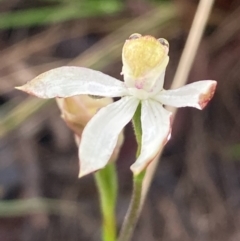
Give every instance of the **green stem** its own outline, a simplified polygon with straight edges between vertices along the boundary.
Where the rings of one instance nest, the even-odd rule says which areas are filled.
[[[118,241],[126,241],[130,240],[133,234],[134,229],[136,225],[139,215],[141,211],[141,201],[142,185],[145,173],[145,171],[137,175],[134,175],[133,182],[133,190],[131,202],[127,213],[125,217],[123,225],[119,236]]]
[[[110,163],[103,169],[102,169],[95,173],[95,178],[96,184],[98,188],[100,199],[101,204],[102,220],[103,218],[102,225],[102,240],[105,241],[115,241],[116,239],[116,226],[115,209],[116,205],[117,189],[117,177],[115,167],[115,163]]]
[[[130,205],[126,215],[124,221],[118,240],[119,241],[126,241],[130,240],[133,234],[134,229],[136,225],[139,215],[141,211],[141,204],[142,186],[145,174],[145,170],[137,175],[134,175],[133,180],[133,191]],[[138,157],[141,151],[142,136],[141,119],[141,105],[140,103],[133,118],[133,124],[137,142],[138,146],[136,157]]]
[[[132,120],[133,124],[134,131],[138,147],[137,150],[136,154],[136,158],[140,155],[142,142],[142,135],[141,118],[141,102],[138,106],[136,111],[134,115]]]

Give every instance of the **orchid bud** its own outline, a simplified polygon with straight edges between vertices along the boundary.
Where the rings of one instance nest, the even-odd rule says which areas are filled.
[[[82,132],[84,128],[87,124],[90,119],[94,116],[99,109],[113,102],[111,98],[105,98],[99,99],[97,100],[92,98],[87,95],[78,95],[80,96],[76,96],[65,98],[56,98],[57,103],[59,108],[61,111],[61,116],[68,126],[76,135],[81,136]]]

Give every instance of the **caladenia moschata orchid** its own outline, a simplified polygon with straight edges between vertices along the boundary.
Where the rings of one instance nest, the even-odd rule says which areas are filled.
[[[148,165],[156,156],[169,139],[171,134],[171,113],[162,106],[167,105],[175,107],[194,107],[199,109],[203,109],[213,96],[216,86],[216,81],[210,80],[198,81],[177,89],[169,90],[163,89],[165,72],[169,59],[168,53],[169,49],[169,44],[164,38],[157,39],[149,35],[145,36],[138,34],[132,34],[126,41],[123,47],[122,54],[123,67],[122,72],[124,82],[100,72],[82,67],[67,66],[53,69],[42,74],[26,84],[16,88],[41,98],[65,98],[85,94],[97,97],[121,97],[120,100],[101,108],[87,124],[82,133],[79,149],[80,170],[79,177],[89,174],[105,167],[108,163],[118,141],[118,137],[125,125],[133,119],[136,137],[138,144],[137,160],[132,164],[131,169],[134,174],[134,185],[132,201],[119,237],[119,241],[124,241],[129,240],[133,231],[140,209],[140,204],[142,184],[145,169]],[[113,234],[102,236],[105,241],[115,241],[115,230]],[[106,227],[106,232],[109,232],[110,227]]]
[[[133,117],[139,105],[141,105],[141,127],[142,131],[141,144],[141,150],[137,159],[131,168],[134,174],[138,174],[143,171],[158,153],[159,149],[168,141],[171,133],[171,113],[162,106],[167,105],[177,107],[183,107],[188,106],[203,109],[212,97],[216,87],[216,81],[210,80],[199,81],[187,85],[178,89],[170,90],[163,89],[165,72],[169,59],[168,53],[169,49],[168,43],[164,38],[157,39],[151,36],[143,36],[139,34],[132,34],[126,41],[123,47],[122,56],[123,65],[122,74],[124,78],[124,82],[100,72],[91,69],[80,67],[66,66],[50,70],[38,76],[34,79],[26,84],[16,88],[41,98],[51,98],[60,97],[64,98],[84,94],[105,97],[121,97],[121,99],[101,109],[88,123],[83,132],[79,149],[80,170],[79,177],[81,177],[104,167],[108,162],[117,142],[118,136],[124,127]]]

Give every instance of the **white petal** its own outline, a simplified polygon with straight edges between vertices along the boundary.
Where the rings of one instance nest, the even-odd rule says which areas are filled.
[[[170,137],[171,129],[171,113],[163,108],[161,104],[156,101],[152,100],[143,100],[142,103],[141,115],[142,131],[142,143],[141,152],[138,158],[135,163],[131,166],[131,170],[136,174],[138,174],[147,167],[147,166],[154,158],[158,154],[160,147],[164,146]]]
[[[133,97],[125,97],[120,100],[101,109],[89,122],[85,128],[83,132],[82,139],[80,145],[79,151],[80,167],[80,172],[79,177],[81,177],[104,167],[108,162],[112,154],[117,142],[118,136],[123,128],[132,118],[140,101]]]
[[[87,94],[108,97],[118,97],[122,96],[127,95],[128,91],[123,82],[116,79],[101,72],[86,68],[80,67],[75,67],[65,66],[59,68],[53,69],[42,74],[30,81],[26,84],[22,86],[16,88],[36,96],[42,98],[68,97],[83,94]]]
[[[217,82],[212,80],[206,80],[204,81],[200,81],[192,83],[177,89],[171,90],[164,90],[160,92],[161,93],[157,95],[153,98],[162,103],[162,104],[177,107],[183,107],[187,106],[194,107],[199,109],[203,109],[211,99],[213,97],[216,87]]]

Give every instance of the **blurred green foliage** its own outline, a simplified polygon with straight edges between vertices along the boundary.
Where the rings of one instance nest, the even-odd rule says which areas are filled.
[[[37,7],[28,9],[17,10],[3,13],[0,14],[0,29],[16,28],[21,27],[26,27],[40,25],[50,24],[57,23],[79,18],[96,16],[103,15],[113,14],[122,10],[123,8],[123,2],[118,0],[101,0],[75,1],[71,0],[67,1],[59,0],[56,4],[48,6],[41,7]],[[52,1],[46,0],[43,2],[54,2]]]
[[[232,159],[234,160],[238,160],[239,162],[240,156],[240,143],[236,144],[235,144],[229,147],[227,147],[226,151],[227,157]]]

